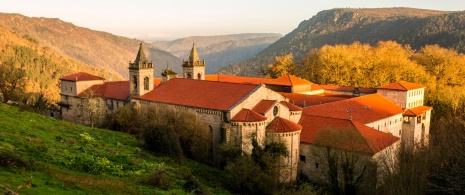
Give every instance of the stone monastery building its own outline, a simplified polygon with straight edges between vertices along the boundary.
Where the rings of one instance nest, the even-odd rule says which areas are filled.
[[[322,178],[322,159],[317,156],[317,152],[325,148],[355,153],[369,160],[377,160],[393,154],[388,152],[397,147],[401,142],[411,145],[416,142],[426,142],[429,134],[431,107],[423,106],[424,86],[404,81],[388,84],[374,88],[361,88],[314,84],[306,80],[290,75],[274,79],[221,75],[205,75],[205,60],[200,60],[194,45],[188,59],[182,63],[183,72],[181,78],[169,68],[162,71],[162,79],[155,78],[153,64],[147,60],[141,43],[135,62],[129,63],[129,81],[116,81],[106,82],[103,78],[82,72],[66,76],[61,78],[62,115],[63,119],[80,123],[90,123],[79,119],[86,114],[79,107],[89,96],[103,100],[104,112],[111,112],[128,103],[134,103],[139,106],[150,105],[194,112],[198,122],[208,127],[212,142],[213,161],[218,158],[218,146],[224,142],[234,143],[248,153],[252,152],[251,136],[255,135],[258,142],[263,146],[266,142],[275,141],[284,142],[290,155],[283,160],[282,181],[295,180],[298,173],[302,173],[316,181]]]

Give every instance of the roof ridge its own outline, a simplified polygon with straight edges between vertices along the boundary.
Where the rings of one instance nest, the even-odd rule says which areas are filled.
[[[231,82],[221,81],[207,80],[191,79],[185,79],[191,81],[207,82],[222,83],[234,84],[241,85],[257,86],[259,86],[258,84],[246,83],[241,83]],[[169,80],[172,80],[184,79],[186,78],[181,78],[177,77],[179,78],[173,78]]]
[[[398,81],[397,83],[406,90],[408,90],[401,82],[403,81]]]
[[[360,131],[357,126],[359,125],[357,123],[357,125],[353,122],[355,121],[350,120],[351,124],[355,127],[356,130],[368,146],[373,154],[376,153],[373,151],[375,151],[372,147],[368,142],[364,135]],[[368,128],[370,128],[369,126]]]

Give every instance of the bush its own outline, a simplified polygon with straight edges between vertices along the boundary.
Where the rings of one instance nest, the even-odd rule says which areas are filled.
[[[142,137],[144,141],[146,148],[151,151],[158,154],[170,157],[179,163],[182,161],[183,155],[182,149],[177,136],[168,126],[151,123],[146,126],[142,132]]]
[[[164,190],[168,190],[172,188],[173,186],[173,182],[171,178],[168,174],[168,172],[162,169],[157,169],[153,171],[146,176],[141,179],[141,183],[147,185],[154,187],[156,187]]]
[[[31,168],[33,164],[34,161],[32,160],[23,159],[21,156],[12,150],[2,150],[4,151],[0,151],[0,167],[9,168],[9,167],[20,168],[24,169],[25,168]]]

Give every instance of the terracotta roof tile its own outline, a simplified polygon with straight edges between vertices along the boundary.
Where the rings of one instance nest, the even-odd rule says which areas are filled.
[[[399,138],[390,134],[379,131],[352,120],[315,116],[309,116],[307,115],[302,117],[299,123],[303,128],[301,134],[301,142],[340,149],[374,154],[391,145],[400,139]]]
[[[288,111],[300,111],[304,110],[302,108],[295,105],[291,103],[285,101],[281,101],[280,103],[285,106],[290,110]]]
[[[116,81],[114,82],[107,82],[103,84],[97,84],[90,87],[79,94],[77,96],[82,98],[86,97],[86,95],[91,91],[95,92],[93,97],[101,97],[105,98],[118,100],[123,101],[127,100],[129,96],[129,81]]]
[[[140,96],[134,96],[131,98],[151,101],[193,107],[202,108],[225,111],[230,109],[249,94],[256,90],[256,89],[261,86],[249,84],[242,84],[222,82],[216,82],[201,80],[174,78],[144,95]]]
[[[398,82],[389,84],[377,87],[379,89],[388,89],[395,90],[406,91],[416,89],[424,88],[424,86],[419,84],[412,83],[405,81],[400,81]]]
[[[263,115],[274,106],[277,102],[276,100],[261,100],[260,102],[256,104],[252,110],[258,113]]]
[[[402,108],[397,105],[389,100],[378,94],[372,94],[363,96],[319,105],[307,107],[303,109],[303,115],[308,115],[328,117],[343,119],[348,119],[351,115],[353,120],[361,123],[365,124],[379,120],[384,118],[403,113]]]
[[[280,117],[276,117],[267,127],[266,132],[269,133],[284,133],[293,132],[297,131],[302,130],[302,126],[291,121]]]
[[[324,89],[327,90],[337,91],[346,92],[354,92],[357,87],[340,86],[334,85],[326,85],[320,84],[319,86]],[[369,94],[378,92],[377,91],[376,88],[368,88],[358,87],[358,91],[361,93],[365,93]]]
[[[291,75],[287,75],[275,79],[276,81],[276,82],[288,85],[288,86],[305,85],[312,85],[313,83],[307,80],[299,78],[295,76]]]
[[[76,73],[60,78],[60,80],[71,81],[82,81],[99,80],[104,80],[104,78],[89,74],[90,73],[83,72],[80,72]]]
[[[404,111],[403,116],[417,116],[421,115],[427,111],[434,109],[432,107],[424,106],[418,106],[418,107],[407,109]]]
[[[268,118],[264,116],[257,113],[252,110],[243,108],[231,119],[232,121],[241,122],[255,122],[264,121]]]
[[[162,82],[162,78],[154,78],[153,82],[154,84],[154,88],[158,87],[161,83]]]
[[[317,105],[327,103],[344,100],[354,97],[355,96],[326,96],[301,94],[291,93],[279,93],[282,95],[290,99],[288,101],[300,107],[305,107]]]
[[[284,76],[274,79],[267,78],[249,77],[238,76],[226,75],[217,74],[215,75],[207,75],[205,76],[205,80],[217,81],[225,82],[240,83],[259,84],[264,83],[262,84],[274,85],[285,86],[306,85],[312,85],[312,89],[313,91],[313,86],[316,89],[320,89],[319,86],[315,86],[313,85],[316,85],[309,81],[290,75]]]

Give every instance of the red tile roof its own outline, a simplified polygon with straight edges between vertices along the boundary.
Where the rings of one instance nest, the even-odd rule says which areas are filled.
[[[134,96],[131,98],[156,102],[160,102],[177,105],[181,105],[191,107],[203,108],[217,110],[226,111],[230,109],[248,95],[261,86],[249,84],[242,84],[222,82],[216,82],[201,80],[174,78],[156,88],[144,95],[140,96]]]
[[[338,86],[336,85],[326,85],[320,84],[319,86],[324,89],[327,90],[337,91],[346,92],[354,92],[357,87]],[[372,94],[370,93],[375,93],[377,92],[376,88],[366,88],[358,87],[358,91],[361,93]]]
[[[318,105],[313,106],[304,108],[302,115],[308,115],[328,117],[343,119],[349,119],[351,115],[353,120],[361,123],[365,124],[379,120],[384,118],[403,113],[402,108],[397,105],[389,100],[378,94],[371,94],[355,98],[339,101]]]
[[[154,88],[158,87],[161,83],[162,82],[162,78],[154,78],[153,82],[154,84]]]
[[[417,116],[421,115],[427,111],[434,109],[432,107],[424,106],[418,106],[418,107],[407,109],[404,111],[403,116]]]
[[[315,116],[309,116],[307,115],[302,117],[299,122],[303,127],[300,138],[302,143],[312,144],[346,150],[374,154],[395,143],[399,138],[390,134],[379,131],[352,120]]]
[[[113,82],[107,82],[103,84],[97,84],[90,87],[79,94],[76,96],[83,98],[92,91],[94,93],[93,97],[101,97],[105,98],[118,100],[123,101],[128,99],[129,95],[129,81],[117,81]]]
[[[405,81],[400,81],[398,82],[389,84],[377,87],[379,89],[388,89],[395,90],[406,91],[416,89],[424,88],[424,86],[419,84],[412,83]]]
[[[302,108],[295,105],[291,103],[285,101],[281,101],[280,103],[285,106],[290,110],[288,111],[300,111],[304,110]]]
[[[238,76],[226,75],[217,74],[215,75],[206,75],[204,80],[219,81],[224,82],[241,83],[258,84],[262,84],[260,83],[271,85],[288,86],[307,85],[311,85],[312,90],[316,89],[314,90],[322,89],[317,85],[312,83],[312,82],[290,75],[284,76],[274,79],[267,78],[249,77]]]
[[[264,116],[257,113],[252,110],[243,108],[243,109],[236,114],[231,120],[231,121],[242,122],[255,122],[264,121],[268,118]]]
[[[260,102],[256,104],[252,110],[258,113],[263,115],[274,106],[277,102],[276,100],[261,100]]]
[[[82,81],[99,80],[104,80],[104,78],[89,74],[90,73],[83,72],[80,72],[76,73],[60,78],[60,80],[71,81]]]
[[[297,131],[302,130],[302,126],[291,121],[280,117],[276,117],[267,127],[266,132],[269,133],[284,133],[293,132]]]
[[[296,77],[292,75],[287,75],[275,79],[276,82],[284,84],[288,86],[305,85],[312,85],[313,83],[307,80]]]
[[[263,83],[273,83],[274,81],[274,79],[265,78],[251,77],[236,76],[230,75],[225,75],[217,74],[215,75],[207,75],[205,76],[205,80],[216,81],[225,82],[236,83],[251,84],[255,84],[257,85]]]
[[[282,95],[290,99],[288,101],[298,106],[303,107],[312,106],[327,103],[344,100],[354,97],[355,96],[330,96],[310,95],[305,94],[287,93],[279,93]]]

